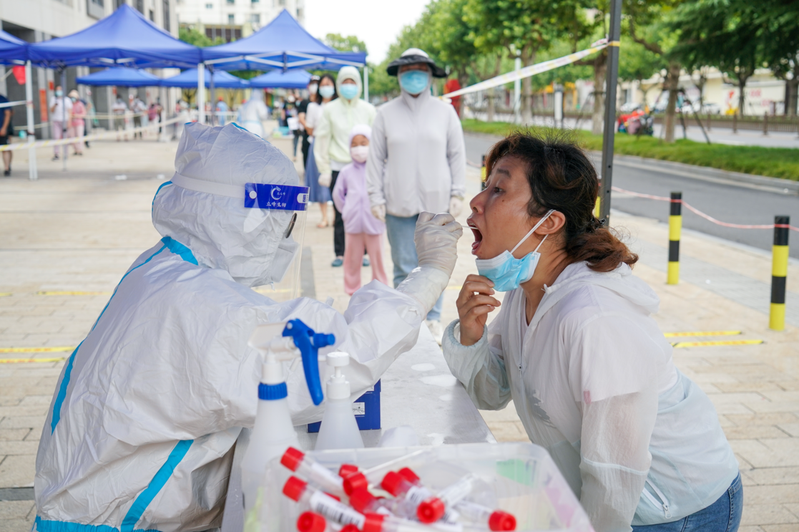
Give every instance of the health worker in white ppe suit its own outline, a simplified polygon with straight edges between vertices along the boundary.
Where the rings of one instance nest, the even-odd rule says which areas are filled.
[[[453,374],[463,383],[475,404],[482,409],[503,409],[511,399],[531,441],[547,449],[584,507],[596,531],[677,532],[734,532],[740,524],[743,496],[737,461],[721,428],[714,406],[704,392],[674,366],[671,347],[651,315],[658,311],[659,299],[650,287],[632,274],[631,266],[639,259],[592,214],[598,190],[597,174],[589,158],[571,141],[542,138],[520,133],[496,143],[487,157],[488,180],[485,189],[472,200],[469,224],[476,238],[472,248],[480,275],[468,275],[457,301],[459,318],[445,330],[443,352]],[[500,306],[495,292],[506,292],[498,315],[487,328],[486,316]]]
[[[264,91],[257,89],[253,89],[250,98],[239,110],[239,115],[240,125],[249,131],[263,138],[264,134],[263,122],[267,120],[269,116],[269,112],[264,100]]]
[[[399,355],[414,346],[422,320],[444,289],[456,262],[456,243],[463,230],[448,214],[421,217],[416,236],[421,266],[396,290],[374,281],[353,294],[345,314],[307,297],[277,303],[250,288],[280,281],[299,248],[294,230],[296,216],[307,197],[291,161],[275,147],[238,126],[210,127],[196,123],[187,125],[178,147],[175,176],[157,190],[152,207],[153,222],[163,239],[133,262],[84,341],[71,354],[59,380],[41,438],[36,464],[35,492],[37,512],[34,529],[41,532],[198,531],[220,527],[235,443],[243,428],[254,426],[261,363],[259,354],[246,344],[256,326],[298,318],[317,331],[336,335],[335,349],[350,353],[353,358],[348,373],[354,399],[374,383]],[[288,376],[288,400],[296,426],[321,419],[321,409],[312,405],[300,364]]]

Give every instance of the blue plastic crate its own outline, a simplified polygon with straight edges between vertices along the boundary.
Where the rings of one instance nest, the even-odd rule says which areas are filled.
[[[358,426],[360,430],[376,430],[381,428],[381,408],[380,403],[381,381],[377,381],[372,390],[365,393],[356,400],[353,404],[353,408]],[[317,422],[308,424],[308,433],[318,433],[320,428],[321,422]]]

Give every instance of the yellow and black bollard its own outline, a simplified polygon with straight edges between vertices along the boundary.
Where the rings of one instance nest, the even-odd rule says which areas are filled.
[[[481,169],[481,190],[484,190],[486,188],[487,174],[486,166],[485,162],[486,160],[486,156],[482,154]]]
[[[672,192],[671,197],[669,223],[669,240],[668,257],[667,284],[674,285],[678,284],[679,280],[679,251],[682,220],[681,214],[682,200],[682,192]]]
[[[773,330],[782,331],[785,327],[785,319],[786,287],[789,251],[789,229],[790,221],[789,216],[775,216],[773,251],[772,278],[770,313],[769,327]]]

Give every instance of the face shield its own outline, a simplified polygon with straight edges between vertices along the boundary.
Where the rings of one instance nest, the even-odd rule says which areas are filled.
[[[238,235],[235,252],[225,253],[228,270],[233,278],[248,285],[275,301],[285,301],[299,297],[301,289],[300,269],[308,200],[308,187],[284,184],[250,183],[239,185],[216,183],[175,174],[172,180],[173,184],[187,191],[203,193],[226,197],[233,208],[224,218],[224,225],[235,224],[235,232],[233,227],[222,228],[225,234]]]

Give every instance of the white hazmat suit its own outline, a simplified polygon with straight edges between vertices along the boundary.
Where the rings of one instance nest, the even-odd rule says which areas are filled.
[[[658,310],[659,301],[652,289],[634,275],[625,263],[609,274],[594,272],[582,261],[566,267],[553,285],[544,288],[545,294],[528,326],[526,319],[526,301],[522,287],[507,293],[499,314],[476,344],[467,347],[460,344],[459,321],[452,322],[445,332],[443,347],[448,366],[467,390],[478,409],[502,409],[511,399],[531,441],[546,448],[581,502],[597,532],[630,531],[632,525],[648,525],[676,521],[711,505],[726,491],[738,475],[738,464],[721,428],[714,406],[703,391],[674,367],[671,347],[650,315]]]
[[[207,530],[220,526],[234,446],[241,429],[254,426],[261,364],[258,353],[246,345],[251,332],[260,324],[298,318],[317,331],[335,334],[335,348],[353,355],[348,374],[354,399],[377,381],[395,358],[415,344],[422,320],[446,284],[456,260],[455,246],[462,229],[449,215],[425,216],[417,232],[421,268],[396,290],[374,281],[354,294],[344,315],[324,304],[305,298],[279,304],[249,288],[281,279],[298,245],[285,235],[292,211],[244,208],[244,183],[300,184],[292,163],[275,147],[233,124],[222,127],[188,124],[178,147],[175,177],[160,187],[153,201],[153,222],[164,239],[137,259],[123,277],[94,326],[69,359],[61,376],[41,438],[36,464],[35,490],[37,513],[34,530],[50,532],[183,531]],[[300,365],[289,371],[288,388],[293,421],[298,425],[321,419],[322,409],[312,405]],[[240,189],[241,198],[227,196]]]
[[[253,89],[250,99],[240,108],[239,113],[241,123],[240,125],[249,131],[263,138],[264,134],[263,122],[267,120],[269,116],[268,109],[263,100],[264,94],[262,90],[257,89]]]

